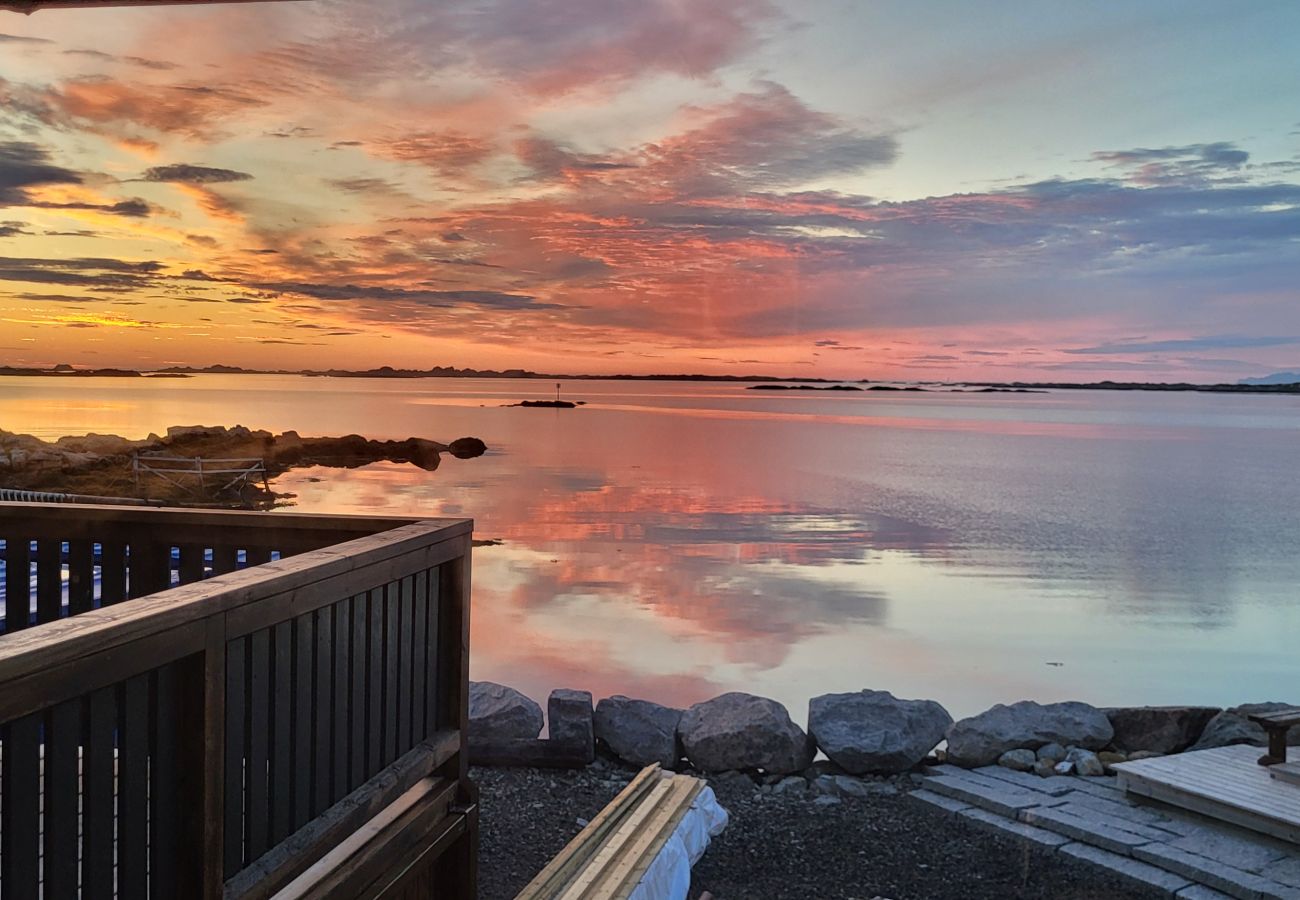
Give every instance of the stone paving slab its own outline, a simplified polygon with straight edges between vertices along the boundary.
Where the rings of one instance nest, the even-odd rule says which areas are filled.
[[[1044,829],[1012,820],[991,812],[975,807],[970,807],[960,811],[958,815],[971,821],[981,827],[997,831],[1008,836],[1030,841],[1050,850],[1071,842],[1069,838]]]
[[[945,765],[929,771],[921,790],[911,794],[920,801],[981,826],[1031,841],[1046,852],[1059,851],[1117,872],[1137,882],[1154,886],[1181,900],[1300,900],[1300,849],[1263,835],[1256,835],[1212,819],[1129,796],[1117,787],[1113,777],[1044,777],[991,766],[972,771]]]
[[[1102,817],[1085,813],[1079,814],[1080,807],[1071,808],[1032,808],[1022,810],[1019,815],[1020,821],[1058,832],[1079,841],[1122,855],[1132,855],[1133,849],[1152,842],[1152,838],[1116,825]],[[1138,829],[1143,826],[1131,826]]]
[[[1183,875],[1193,881],[1217,889],[1241,900],[1300,900],[1300,890],[1268,879],[1258,874],[1239,869],[1184,850],[1157,843],[1152,843],[1134,849],[1133,855],[1143,861]]]
[[[1175,896],[1176,900],[1233,900],[1232,896],[1202,885],[1194,884],[1177,892]]]
[[[1081,843],[1071,843],[1061,847],[1061,853],[1101,866],[1123,879],[1142,886],[1157,888],[1171,897],[1193,884],[1188,878],[1140,861]]]
[[[950,814],[956,814],[964,810],[971,808],[969,804],[931,791],[922,789],[910,792],[906,796],[909,801],[922,803]]]
[[[1014,819],[1020,810],[1041,806],[1045,802],[1056,802],[1056,798],[1046,795],[1033,793],[1002,782],[988,783],[978,777],[966,778],[951,776],[940,776],[927,779],[925,788]]]
[[[985,777],[1004,781],[1023,788],[1055,796],[1060,796],[1076,791],[1075,778],[1061,776],[1042,777],[1032,773],[1016,771],[999,766],[988,766],[975,769],[970,771]]]

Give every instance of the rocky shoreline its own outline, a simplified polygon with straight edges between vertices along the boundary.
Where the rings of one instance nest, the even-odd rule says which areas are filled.
[[[131,467],[132,457],[242,458],[261,459],[270,479],[295,467],[316,466],[354,468],[378,461],[407,462],[430,472],[438,468],[445,453],[461,460],[481,456],[487,449],[483,441],[469,436],[445,443],[414,437],[401,441],[373,441],[356,434],[337,437],[303,437],[293,430],[278,434],[239,426],[173,426],[163,435],[152,434],[140,441],[112,435],[65,436],[53,441],[0,430],[0,488],[170,501],[234,500],[251,507],[269,507],[292,497],[263,485],[246,484],[236,496],[217,496],[216,491],[194,492],[199,484],[176,484],[160,479],[137,483]]]
[[[594,703],[589,692],[563,689],[550,694],[547,717],[533,700],[511,687],[490,682],[471,682],[469,739],[471,759],[480,764],[574,768],[592,764],[598,756],[638,767],[652,763],[723,777],[746,777],[777,790],[795,790],[794,780],[829,795],[861,791],[854,779],[906,775],[922,766],[945,763],[971,769],[994,764],[1047,777],[1065,775],[1102,776],[1123,761],[1238,744],[1266,745],[1266,734],[1248,715],[1284,708],[1287,703],[1255,703],[1229,708],[1198,706],[1101,708],[1077,701],[1042,704],[1029,700],[998,706],[956,722],[937,701],[900,699],[885,691],[828,694],[810,699],[806,733],[778,701],[733,691],[683,710],[616,694]],[[1300,745],[1299,725],[1288,736],[1292,745]],[[548,738],[540,738],[544,724],[549,726]]]

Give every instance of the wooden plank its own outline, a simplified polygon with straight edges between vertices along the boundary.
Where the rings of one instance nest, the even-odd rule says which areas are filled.
[[[408,576],[399,581],[398,596],[398,618],[393,639],[396,646],[397,665],[396,684],[396,755],[406,752],[411,746],[412,723],[411,704],[413,689],[412,680],[413,676],[412,643],[414,633],[413,620],[413,610],[414,576]]]
[[[188,658],[180,667],[183,680],[180,753],[181,757],[181,796],[186,808],[198,810],[197,821],[189,823],[179,863],[182,875],[176,895],[221,900],[224,886],[227,735],[226,683],[227,646],[223,617],[217,616],[209,619],[206,645],[202,655]]]
[[[49,898],[74,898],[78,896],[79,816],[80,777],[79,766],[82,720],[82,703],[78,700],[60,704],[49,709],[45,737],[43,852],[45,863],[44,897]]]
[[[92,899],[114,897],[114,836],[116,828],[115,803],[115,735],[118,716],[118,690],[115,685],[88,693],[86,704],[86,741],[83,753],[84,780],[83,791],[83,839],[81,875],[85,896]]]
[[[600,847],[565,890],[558,895],[560,900],[578,900],[610,873],[628,844],[670,791],[673,782],[668,778],[661,778],[655,782],[648,794],[630,811],[608,839]]]
[[[5,541],[6,562],[5,571],[6,624],[6,634],[12,634],[29,626],[31,613],[31,554],[30,543],[25,535],[11,532],[6,532]]]
[[[148,833],[148,762],[150,731],[150,678],[146,674],[133,677],[123,684],[119,726],[118,831],[118,883],[120,895],[128,897],[147,897]]]
[[[355,897],[397,857],[415,844],[425,842],[428,826],[442,817],[454,798],[457,785],[444,779],[425,777],[336,845],[332,850],[286,886],[277,896],[277,900],[298,900],[309,897],[342,896]]]
[[[270,845],[277,844],[291,833],[292,809],[292,747],[294,724],[292,713],[292,698],[293,622],[285,621],[272,628],[272,704],[270,716],[270,814],[271,818]]]
[[[1300,762],[1291,762],[1273,766],[1269,768],[1269,774],[1271,778],[1293,784],[1300,785]]]
[[[41,623],[57,621],[62,615],[62,595],[63,591],[61,575],[62,565],[62,541],[55,539],[43,539],[37,542],[36,568],[37,578],[37,621]]]
[[[295,619],[292,624],[293,632],[292,696],[293,700],[292,757],[291,831],[296,831],[311,818],[313,779],[313,721],[315,660],[314,619],[315,613],[309,613]]]
[[[689,776],[675,775],[670,779],[671,785],[667,796],[639,832],[601,886],[612,897],[626,898],[632,893],[688,812],[704,786],[703,781]]]
[[[426,702],[427,694],[435,680],[428,664],[428,572],[419,572],[415,577],[413,585],[414,592],[411,618],[410,645],[412,649],[412,689],[410,717],[411,721],[412,739],[417,742],[425,737],[434,724],[426,720]]]
[[[249,900],[269,896],[317,861],[346,837],[372,818],[456,752],[459,737],[453,733],[445,733],[420,743],[392,765],[332,806],[228,883],[228,897]]]
[[[441,616],[440,589],[441,576],[438,569],[430,569],[428,573],[428,599],[426,623],[426,655],[428,674],[428,680],[426,686],[425,731],[433,731],[439,729],[441,712],[439,707],[442,679],[447,673],[440,652],[440,620]]]
[[[202,580],[204,576],[206,548],[203,544],[184,543],[180,545],[179,574],[181,584],[189,584]]]
[[[0,795],[4,799],[0,809],[0,882],[3,886],[5,900],[35,900],[39,895],[40,738],[42,716],[35,714],[0,725],[0,740],[3,746],[3,765],[0,769]]]
[[[366,780],[366,757],[369,717],[367,683],[368,666],[369,594],[360,594],[352,599],[352,639],[350,645],[350,666],[351,674],[349,708],[350,712],[349,769],[348,790],[355,789]]]
[[[236,571],[238,564],[238,549],[232,544],[223,544],[212,547],[212,571],[214,576]]]
[[[517,896],[514,900],[540,900],[569,883],[597,850],[604,840],[614,832],[627,815],[664,776],[658,763],[643,768],[622,791],[593,818],[534,878]]]
[[[489,739],[475,738],[468,741],[467,750],[470,764],[475,766],[494,767],[530,767],[572,769],[582,769],[592,761],[590,747],[546,739]]]
[[[101,606],[108,606],[119,603],[126,599],[127,569],[126,553],[127,549],[125,542],[118,540],[105,540],[100,543],[101,575]]]
[[[91,610],[94,606],[94,544],[88,540],[75,540],[69,542],[68,559],[69,570],[68,591],[69,614],[76,615]]]
[[[318,815],[331,804],[331,783],[334,771],[332,758],[333,746],[333,714],[334,694],[333,675],[334,657],[333,634],[334,607],[325,607],[310,614],[314,617],[313,680],[311,731],[312,770],[310,808],[311,817]]]
[[[263,620],[275,622],[330,603],[380,582],[377,577],[396,571],[414,571],[429,560],[456,552],[460,546],[429,525],[409,527],[250,569],[175,588],[133,603],[68,617],[39,630],[29,630],[0,643],[0,683],[130,640],[156,633],[221,612],[231,612],[227,627],[232,636],[248,633],[248,626]],[[243,612],[245,607],[255,607],[257,611],[245,614],[241,629],[234,626],[235,609]]]
[[[333,605],[333,647],[332,654],[333,668],[332,681],[333,701],[331,723],[332,735],[330,739],[333,769],[329,793],[329,802],[336,802],[350,791],[349,776],[351,737],[350,705],[352,693],[351,659],[352,621],[351,617],[352,603],[350,597]]]
[[[447,814],[435,818],[426,811],[421,817],[426,821],[433,820],[432,825],[424,825],[414,820],[418,814],[409,815],[407,833],[385,847],[389,852],[382,873],[357,895],[357,900],[423,900],[428,897],[452,896],[440,889],[445,880],[439,877],[439,868],[450,861],[457,866],[462,864],[456,849],[467,842],[469,832],[475,827],[478,809],[455,806]],[[405,851],[395,855],[390,854],[395,845],[397,849],[405,847]],[[403,823],[396,823],[395,829],[401,827]]]
[[[369,591],[369,613],[367,627],[368,643],[366,669],[367,697],[366,777],[371,776],[383,767],[384,741],[384,649],[385,635],[384,618],[386,605],[385,600],[385,591],[382,587]]]
[[[170,664],[159,669],[153,675],[153,701],[150,717],[152,723],[149,776],[149,849],[151,896],[168,896],[177,893],[179,834],[182,825],[180,806],[179,738],[185,724],[177,698],[176,667]],[[201,807],[185,809],[187,822],[202,814]]]
[[[385,587],[384,637],[383,641],[384,663],[384,717],[382,763],[386,765],[398,757],[399,714],[401,693],[399,680],[400,630],[400,581],[393,581]]]
[[[171,547],[160,542],[155,538],[141,538],[131,542],[128,552],[128,597],[134,599],[163,591],[170,587],[171,559]]]
[[[269,749],[271,677],[271,633],[268,629],[253,633],[247,644],[249,663],[248,691],[246,792],[244,806],[246,837],[246,861],[253,862],[269,849]]]
[[[272,547],[264,545],[262,546],[250,546],[245,549],[245,556],[246,566],[250,567],[262,565],[270,562],[272,558]]]
[[[1120,787],[1133,793],[1159,800],[1295,843],[1300,843],[1300,787],[1271,779],[1268,768],[1256,765],[1254,759],[1259,749],[1248,745],[1219,748],[1120,764],[1116,766]]]
[[[241,870],[246,859],[245,811],[246,785],[245,761],[248,738],[246,724],[248,712],[248,662],[247,645],[250,639],[241,637],[228,642],[226,646],[225,724],[224,835],[223,839],[224,851],[223,870],[224,876],[227,880]]]

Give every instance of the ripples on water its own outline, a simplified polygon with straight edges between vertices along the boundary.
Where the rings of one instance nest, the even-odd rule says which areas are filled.
[[[778,697],[802,720],[808,696],[867,687],[939,699],[960,716],[1001,700],[1078,698],[1100,703],[1216,703],[1295,698],[1300,673],[1290,641],[1300,630],[1300,493],[1294,473],[1300,401],[1287,397],[1080,392],[1025,395],[774,395],[729,384],[572,382],[563,395],[590,405],[572,412],[501,407],[505,402],[553,394],[553,383],[462,380],[377,381],[205,375],[185,381],[6,379],[0,386],[0,427],[52,437],[95,430],[139,436],[177,424],[238,424],[312,434],[360,433],[377,438],[479,436],[492,450],[479,460],[448,460],[434,473],[386,463],[355,470],[297,470],[278,481],[303,510],[473,516],[479,537],[505,543],[475,550],[472,674],[517,685],[542,700],[550,687],[567,686],[688,703],[731,688]]]

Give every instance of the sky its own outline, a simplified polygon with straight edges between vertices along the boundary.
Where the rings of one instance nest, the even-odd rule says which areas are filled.
[[[578,373],[688,372],[914,380],[1229,381],[1300,367],[1300,8],[1295,2],[872,2],[868,0],[303,0],[281,3],[0,13],[0,364],[153,367],[220,364],[272,369],[448,366]]]

